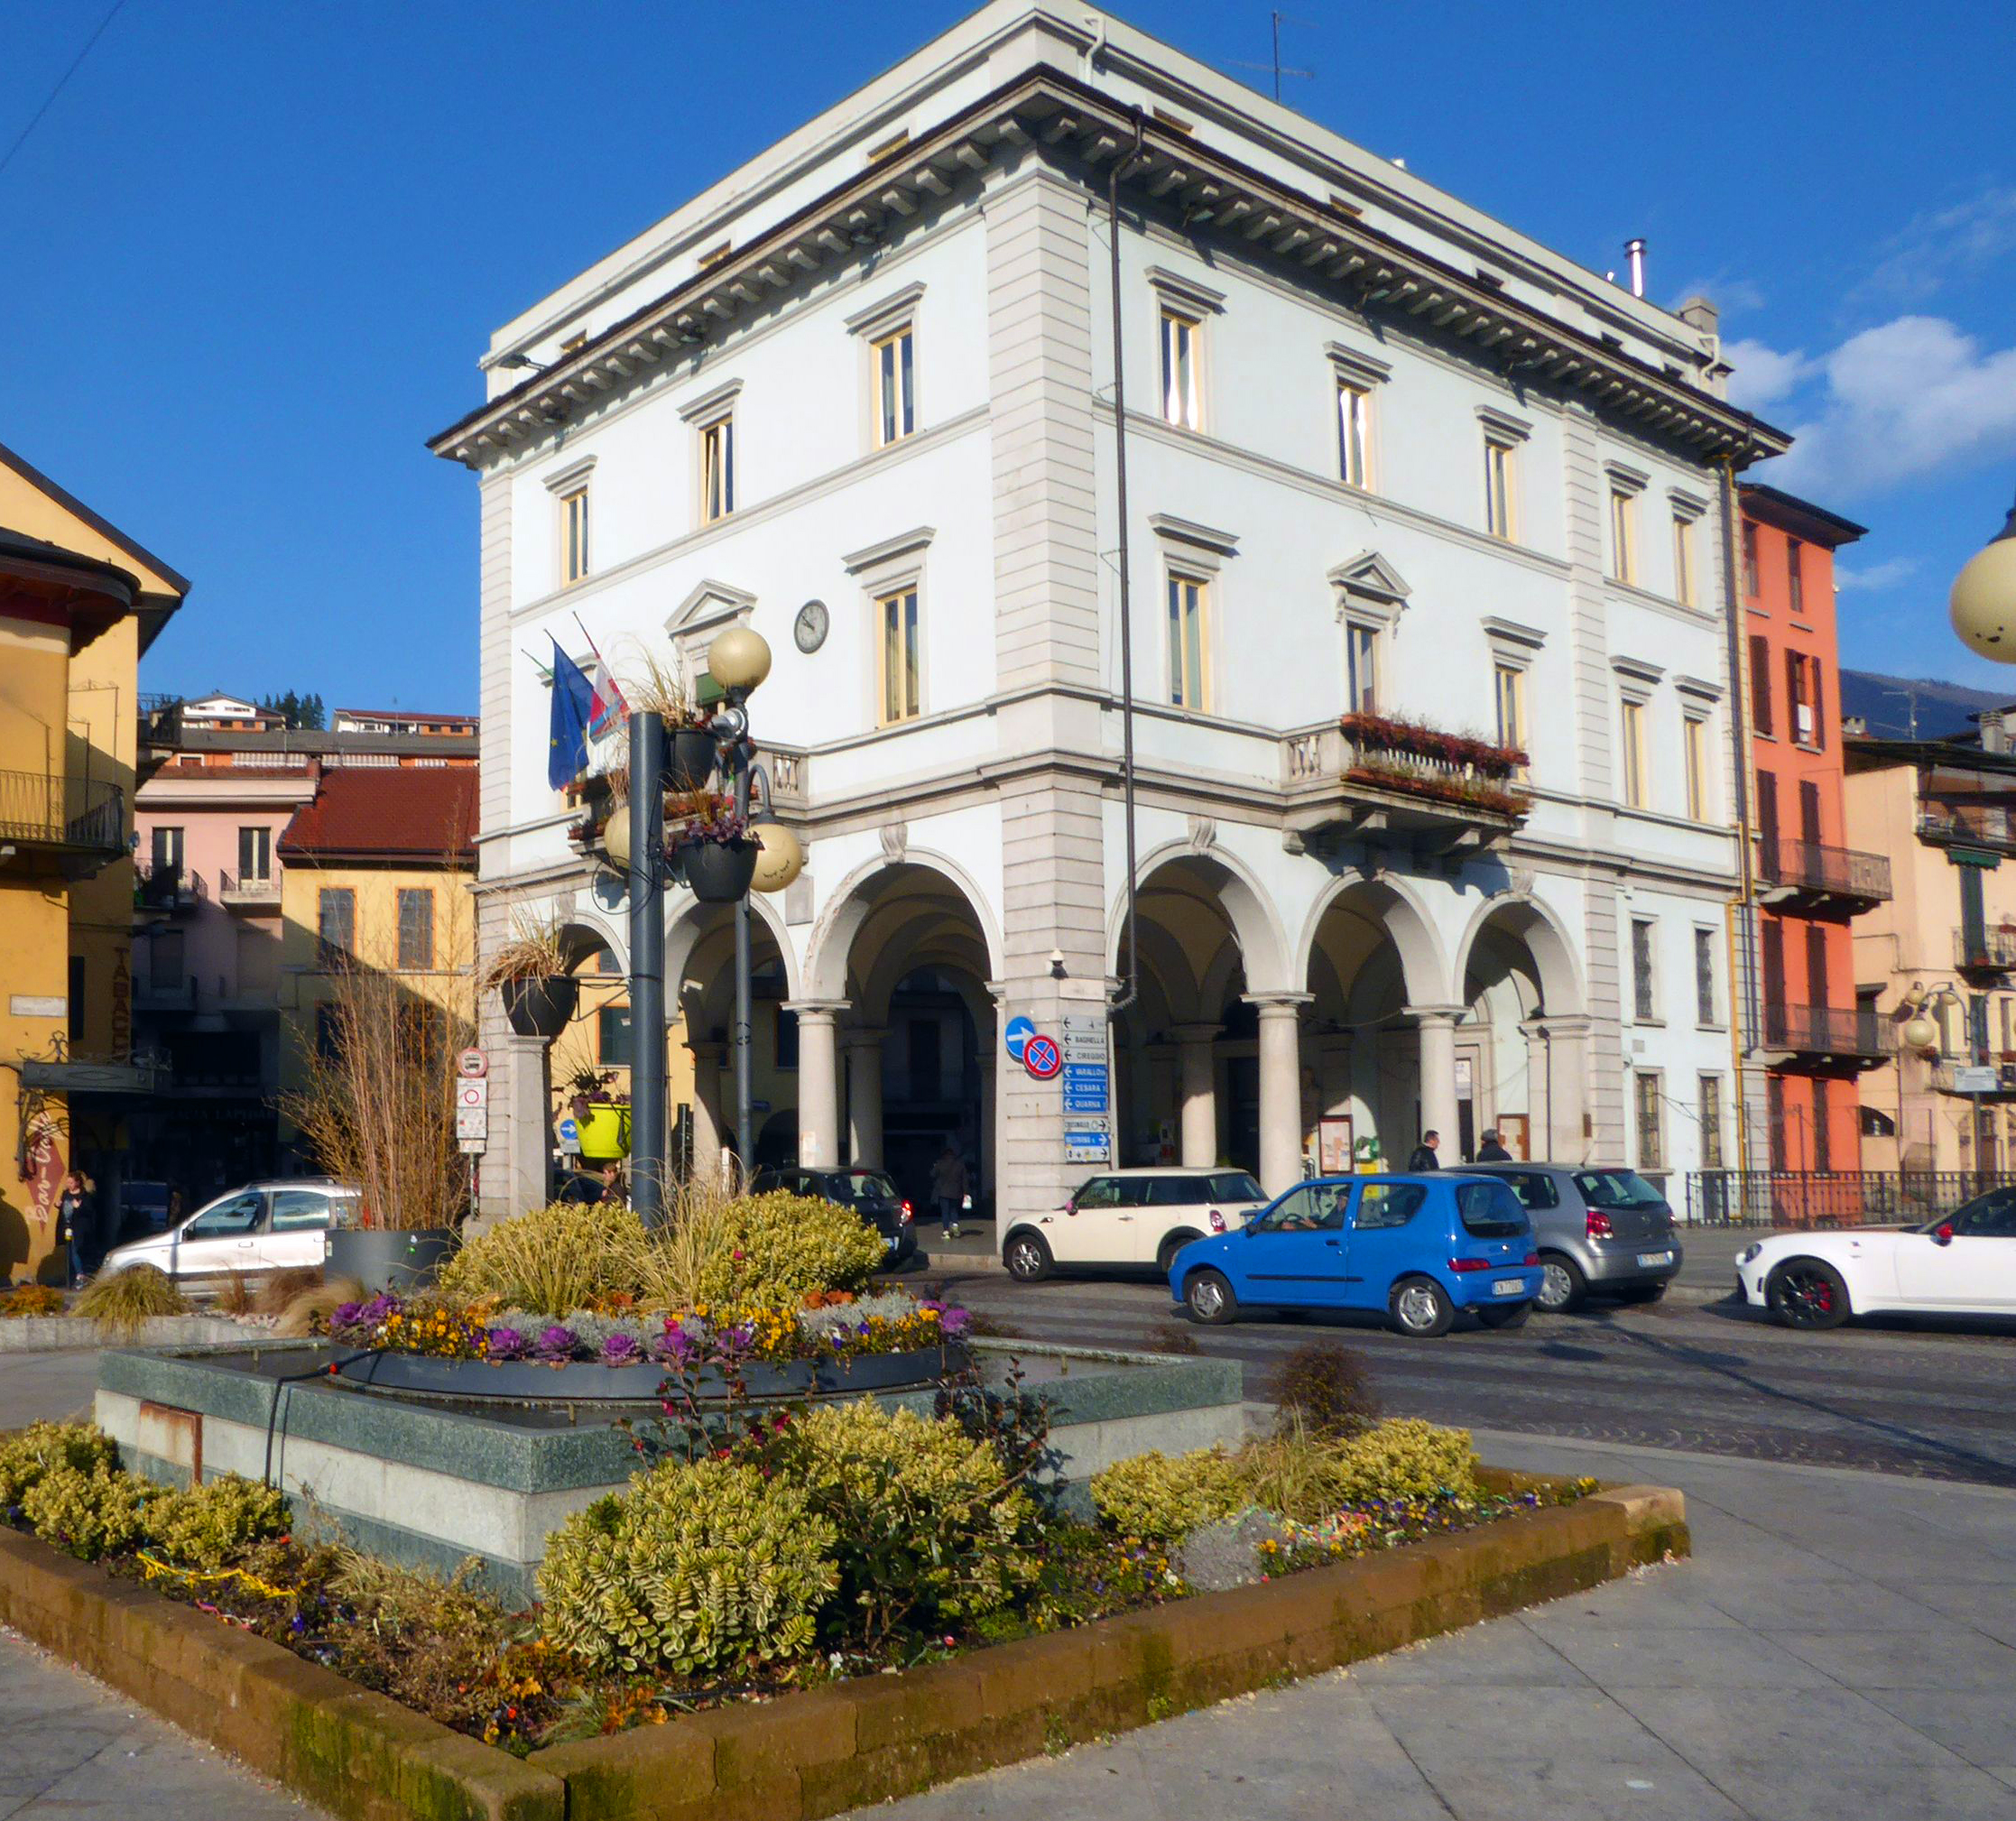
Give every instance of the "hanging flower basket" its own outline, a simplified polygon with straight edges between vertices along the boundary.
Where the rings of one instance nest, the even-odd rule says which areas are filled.
[[[713,735],[703,727],[678,727],[670,731],[667,757],[668,782],[678,790],[696,790],[705,787],[717,762],[717,748]]]
[[[698,901],[710,903],[730,903],[739,901],[749,890],[761,850],[757,842],[743,837],[722,841],[709,839],[689,842],[679,848],[679,855],[688,884]]]
[[[578,981],[572,975],[559,975],[504,981],[501,987],[506,1017],[513,1031],[522,1036],[552,1039],[563,1032],[573,1015],[578,1000]]]

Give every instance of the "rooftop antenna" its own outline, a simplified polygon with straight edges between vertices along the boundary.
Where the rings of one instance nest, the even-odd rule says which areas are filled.
[[[1279,103],[1281,98],[1281,82],[1284,76],[1312,80],[1316,75],[1313,69],[1286,66],[1281,63],[1281,32],[1283,23],[1309,26],[1310,21],[1276,10],[1271,12],[1272,54],[1271,63],[1265,64],[1242,60],[1235,60],[1235,66],[1253,69],[1271,69],[1273,80],[1273,98]]]

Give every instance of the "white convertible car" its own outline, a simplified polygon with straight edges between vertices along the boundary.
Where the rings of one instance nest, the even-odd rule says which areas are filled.
[[[1990,1190],[1946,1216],[1915,1227],[1845,1229],[1776,1234],[1749,1245],[1736,1255],[1739,1286],[1747,1303],[1766,1308],[1785,1326],[1819,1329],[1836,1327],[1854,1315],[1892,1313],[2016,1316],[2016,1188]]]

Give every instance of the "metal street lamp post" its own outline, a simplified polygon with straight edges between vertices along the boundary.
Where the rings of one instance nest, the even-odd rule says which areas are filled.
[[[661,715],[640,711],[630,717],[631,763],[627,855],[611,844],[611,860],[624,866],[629,885],[633,1037],[633,1202],[647,1227],[663,1223],[669,1170],[668,1098],[665,1058],[664,897],[671,867],[664,838],[664,795],[669,780],[666,733]],[[771,656],[767,643],[754,632],[738,626],[717,636],[708,653],[709,672],[723,689],[726,701],[712,718],[719,769],[731,786],[736,812],[760,847],[753,889],[775,892],[790,884],[803,869],[803,851],[793,834],[769,817],[768,778],[753,759],[746,699],[769,673]],[[735,1005],[733,1040],[735,1088],[735,1149],[744,1173],[752,1172],[754,1160],[750,904],[747,888],[734,902]],[[753,787],[762,797],[763,809],[749,823]]]
[[[718,634],[708,650],[708,670],[725,692],[726,704],[712,720],[720,766],[730,776],[736,815],[744,827],[749,815],[753,750],[748,736],[747,697],[767,678],[772,662],[769,644],[750,628],[737,626]],[[736,1153],[745,1179],[754,1175],[754,1141],[750,901],[745,889],[734,903],[735,1004],[732,1040],[735,1095]]]

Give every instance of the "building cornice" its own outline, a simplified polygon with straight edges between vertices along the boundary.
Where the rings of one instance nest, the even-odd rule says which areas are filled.
[[[993,93],[871,169],[858,172],[751,243],[591,338],[583,347],[479,407],[428,441],[434,453],[478,469],[544,441],[634,385],[642,374],[680,349],[712,341],[832,264],[902,232],[901,224],[976,188],[977,178],[1003,153],[1073,160],[1099,174],[1141,134],[1141,150],[1127,164],[1124,183],[1138,205],[1181,210],[1192,229],[1298,267],[1359,308],[1467,346],[1472,357],[1508,376],[1547,382],[1609,419],[1687,450],[1697,462],[1727,458],[1740,467],[1790,447],[1787,435],[1689,384],[1677,367],[1666,372],[1380,231],[1330,198],[1315,198],[1133,109],[1068,73],[1045,66]]]

